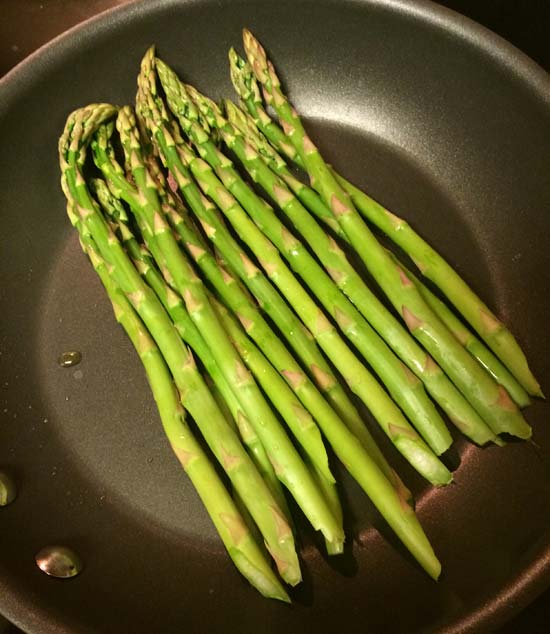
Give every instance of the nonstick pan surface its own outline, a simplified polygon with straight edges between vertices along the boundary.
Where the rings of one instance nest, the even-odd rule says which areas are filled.
[[[487,632],[503,623],[550,584],[550,436],[547,405],[536,402],[526,414],[534,429],[534,441],[480,450],[458,438],[448,463],[455,467],[455,484],[443,490],[432,490],[415,477],[381,439],[384,449],[414,490],[420,518],[444,566],[440,582],[433,583],[383,530],[372,528],[377,519],[354,483],[343,477],[349,550],[339,561],[327,561],[318,551],[316,539],[305,530],[302,548],[305,583],[294,592],[292,608],[262,599],[235,572],[194,492],[166,443],[139,361],[113,318],[110,306],[69,225],[59,184],[56,145],[67,114],[76,107],[95,101],[132,103],[140,57],[150,44],[189,81],[216,98],[233,95],[225,59],[229,45],[240,45],[240,28],[248,25],[268,48],[292,98],[328,159],[350,178],[409,221],[442,252],[517,335],[544,389],[550,386],[547,337],[550,213],[550,81],[543,71],[507,43],[464,18],[430,3],[388,0],[296,2],[291,1],[141,1],[87,22],[40,51],[0,82],[1,338],[0,469],[10,472],[19,487],[17,501],[0,510],[0,611],[29,633],[142,633],[199,632],[332,633]],[[34,564],[34,554],[48,543],[71,546],[85,562],[84,573],[67,582],[47,578]],[[68,349],[82,352],[83,362],[71,369],[59,367],[58,356]]]

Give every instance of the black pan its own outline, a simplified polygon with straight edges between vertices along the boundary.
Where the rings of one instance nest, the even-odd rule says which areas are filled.
[[[429,3],[392,0],[294,2],[149,1],[123,7],[70,32],[23,64],[0,83],[0,176],[2,297],[0,468],[11,473],[18,486],[17,501],[0,510],[0,611],[28,633],[58,633],[287,632],[346,633],[487,632],[502,624],[550,584],[550,432],[547,406],[539,402],[526,411],[535,433],[533,442],[480,450],[458,439],[454,456],[456,484],[444,490],[430,490],[389,453],[415,491],[421,520],[445,567],[440,583],[433,583],[386,534],[373,529],[371,509],[350,481],[344,483],[350,547],[340,562],[325,561],[307,531],[302,544],[305,578],[291,608],[261,599],[235,572],[193,491],[166,444],[139,362],[112,316],[109,305],[66,220],[57,167],[56,141],[70,109],[100,99],[124,104],[133,100],[139,59],[148,45],[156,42],[163,57],[192,82],[215,97],[232,95],[226,64],[227,47],[240,43],[240,27],[250,26],[272,54],[293,99],[328,158],[348,176],[421,229],[512,328],[520,340],[543,387],[550,388],[547,337],[550,205],[550,82],[547,75],[510,45],[464,18]],[[35,567],[34,554],[47,543],[71,546],[86,563],[82,574],[68,582],[48,578]],[[83,352],[82,364],[68,370],[57,365],[58,354],[71,348]]]

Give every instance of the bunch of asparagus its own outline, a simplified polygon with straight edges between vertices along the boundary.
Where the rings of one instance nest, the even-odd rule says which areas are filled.
[[[142,60],[135,108],[95,103],[71,113],[58,146],[68,215],[113,305],[115,314],[142,360],[170,445],[198,492],[228,552],[238,569],[264,596],[289,601],[280,579],[293,586],[302,580],[294,528],[284,493],[291,495],[315,530],[322,532],[329,555],[342,553],[344,542],[342,510],[326,444],[363,489],[396,534],[430,576],[437,580],[442,568],[414,512],[410,492],[376,445],[349,392],[358,398],[404,458],[434,486],[445,486],[453,476],[440,457],[452,444],[448,421],[476,444],[502,443],[501,433],[528,439],[532,431],[519,410],[541,392],[514,337],[448,264],[404,220],[389,212],[327,165],[282,89],[274,68],[253,34],[244,30],[245,59],[232,49],[229,54],[231,78],[241,102],[217,104],[183,81],[150,48]],[[380,229],[412,259],[418,270],[417,276],[381,245],[369,226]],[[347,257],[352,250],[360,257],[393,310],[371,290]],[[422,276],[432,281],[447,298],[444,302],[423,283]],[[222,478],[211,463],[215,458],[227,476]],[[299,167],[306,178],[295,177]]]

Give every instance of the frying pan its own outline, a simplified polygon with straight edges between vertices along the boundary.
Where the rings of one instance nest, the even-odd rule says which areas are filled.
[[[294,101],[328,159],[349,177],[408,220],[436,245],[517,334],[544,388],[550,385],[546,343],[550,180],[550,81],[545,73],[510,45],[467,20],[430,3],[389,0],[295,2],[202,0],[137,2],[71,31],[10,74],[0,85],[0,171],[2,304],[0,466],[18,485],[18,498],[0,511],[0,611],[27,632],[53,633],[132,632],[326,632],[486,632],[505,622],[550,583],[550,438],[546,405],[537,402],[526,411],[534,430],[534,443],[510,443],[504,448],[477,449],[459,438],[448,460],[455,468],[455,486],[432,490],[413,475],[381,438],[385,450],[414,491],[420,518],[445,568],[439,584],[429,580],[383,529],[363,496],[345,476],[343,490],[349,546],[343,558],[329,562],[320,554],[315,537],[304,531],[302,547],[305,580],[289,608],[260,598],[235,573],[192,489],[166,444],[139,362],[111,314],[110,307],[66,220],[57,167],[56,141],[69,110],[92,101],[132,102],[140,57],[151,42],[184,77],[214,97],[232,95],[225,59],[228,47],[239,42],[241,26],[249,25],[270,51]],[[34,554],[49,543],[72,547],[84,561],[84,572],[63,582],[45,576],[34,564]],[[84,359],[76,368],[60,368],[57,357],[65,350],[80,350]]]

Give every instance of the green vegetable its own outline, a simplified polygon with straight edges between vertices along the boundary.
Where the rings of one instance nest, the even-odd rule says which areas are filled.
[[[336,454],[340,457],[400,538],[430,575],[436,578],[440,571],[440,566],[426,537],[411,508],[402,500],[371,458],[366,454],[358,440],[344,426],[331,428],[327,427],[323,431]],[[185,164],[184,147],[177,144],[167,128],[166,117],[162,115],[160,105],[155,98],[156,92],[151,74],[153,70],[153,60],[151,50],[143,60],[139,82],[138,109],[155,141],[163,161],[169,168],[182,193],[193,211],[199,216],[206,234],[212,239],[217,239],[224,230],[213,210],[197,192],[189,189],[190,178]],[[407,444],[417,452],[422,443],[413,431],[414,437],[400,435],[394,440],[402,446]],[[389,407],[395,408],[396,417],[401,415],[395,407],[389,398]],[[206,220],[205,213],[210,215],[209,221]],[[246,240],[246,234],[241,233],[242,237]],[[428,459],[430,453],[426,446]]]
[[[83,228],[93,239],[101,256],[107,264],[113,278],[125,294],[151,334],[162,353],[180,393],[182,405],[193,417],[215,456],[225,470],[255,519],[285,580],[297,583],[301,577],[291,531],[269,490],[233,430],[225,420],[196,367],[192,354],[184,345],[162,305],[152,290],[145,284],[91,197],[82,174],[82,169],[90,136],[102,122],[116,114],[116,110],[112,106],[100,104],[76,111],[69,119],[60,141],[60,160],[64,192],[78,215]]]
[[[344,377],[350,388],[362,398],[388,436],[415,468],[433,483],[440,485],[449,483],[453,476],[421,439],[376,380],[340,337],[338,333],[281,259],[278,249],[252,221],[237,201],[241,201],[258,225],[273,238],[282,249],[299,252],[306,264],[299,272],[311,284],[317,274],[324,283],[323,271],[303,252],[291,234],[282,230],[279,225],[272,231],[267,228],[267,223],[274,217],[269,206],[244,182],[228,158],[221,154],[200,125],[183,114],[192,108],[191,102],[182,98],[183,87],[167,67],[159,61],[159,74],[170,106],[206,161],[193,155],[189,148],[179,147],[180,158],[185,161],[204,193],[213,200],[256,256],[262,267],[294,307],[307,327]],[[215,234],[221,233],[220,223],[213,218],[210,222]],[[334,302],[343,296],[335,289]],[[398,366],[399,375],[405,378],[402,367]],[[356,326],[354,321],[348,328],[352,331]]]
[[[366,194],[331,170],[340,185],[351,197],[359,212],[392,239],[419,265],[424,274],[441,289],[529,393],[536,396],[543,396],[539,385],[529,369],[524,355],[513,336],[440,255],[431,247],[403,220],[382,207]],[[273,67],[269,62],[269,79],[266,75],[267,60],[260,45],[247,30],[245,36],[251,57],[251,65],[238,56],[233,49],[230,53],[231,77],[236,89],[257,126],[275,147],[302,168],[306,169],[306,163],[295,142],[294,117],[281,117],[282,129],[272,120],[264,109],[261,95],[254,74],[259,73],[258,80],[265,79],[262,85],[276,110],[283,108],[288,113],[287,102],[275,107],[267,87],[273,75],[276,84],[273,95],[277,94],[277,101],[286,102]],[[307,206],[333,228],[333,221],[322,207]],[[253,50],[259,53],[259,57],[254,57]],[[257,64],[253,70],[254,60]]]
[[[245,523],[243,512],[248,512],[244,503],[242,512],[233,501],[200,445],[195,439],[185,421],[185,412],[178,400],[179,396],[162,355],[128,300],[109,275],[105,263],[96,250],[90,239],[85,249],[111,300],[117,320],[128,334],[144,366],[166,435],[175,455],[193,483],[231,558],[244,577],[265,596],[290,603],[289,597],[272,571],[261,549]]]
[[[261,474],[289,523],[290,516],[282,488],[264,448],[242,409],[236,396],[217,365],[208,345],[201,335],[185,309],[182,299],[168,285],[156,267],[153,258],[145,247],[139,244],[132,232],[124,209],[119,200],[112,195],[104,181],[96,178],[91,184],[96,197],[114,225],[115,230],[140,273],[159,298],[181,337],[195,352],[206,369],[221,397],[224,405],[229,411],[229,416],[225,416],[228,421],[234,421],[243,442],[247,448],[258,470]],[[144,227],[144,234],[147,235],[147,228]],[[154,244],[150,236],[148,242]],[[216,399],[219,406],[220,401]]]
[[[347,260],[343,252],[329,235],[322,237],[323,231],[303,206],[290,218],[303,236],[310,236],[308,243],[342,290],[347,294],[357,307],[406,365],[424,383],[430,394],[446,413],[451,421],[470,439],[481,445],[491,440],[495,442],[496,436],[470,404],[435,363],[415,341],[411,335],[371,291]],[[243,163],[249,162],[256,176],[270,168],[264,163],[262,168],[253,166],[259,160],[265,161],[290,187],[295,179],[290,173],[284,161],[267,142],[257,129],[251,130],[255,124],[245,118],[241,110],[227,103],[227,108],[236,124],[230,137],[237,138],[245,133],[247,141],[258,154],[252,159],[243,158]],[[278,191],[282,191],[283,185],[280,180],[276,184]]]
[[[320,530],[328,541],[343,540],[343,535],[308,470],[257,386],[228,337],[211,306],[202,282],[191,267],[163,216],[162,209],[154,181],[145,167],[136,128],[123,108],[119,114],[117,126],[138,191],[133,194],[120,182],[120,193],[129,205],[136,217],[143,217],[157,244],[160,257],[157,263],[165,275],[183,298],[188,312],[203,337],[207,340],[217,364],[230,384],[236,388],[235,393],[244,411],[266,450],[280,480],[290,491],[315,529]],[[95,157],[99,167],[109,170],[109,159],[98,143]],[[290,574],[289,567],[281,575]],[[155,259],[157,254],[151,249]],[[110,172],[104,175],[109,178]]]
[[[505,432],[523,438],[531,437],[531,429],[504,388],[496,383],[492,378],[458,342],[428,306],[413,283],[394,262],[372,233],[356,210],[348,194],[342,189],[316,147],[306,133],[299,117],[282,92],[280,84],[272,64],[268,61],[264,50],[250,32],[245,30],[243,36],[246,52],[257,79],[262,84],[269,103],[276,111],[288,137],[296,149],[308,171],[312,185],[321,195],[330,208],[355,249],[396,310],[400,313],[411,332],[442,367],[446,373],[496,434]],[[393,222],[387,215],[389,225]]]

